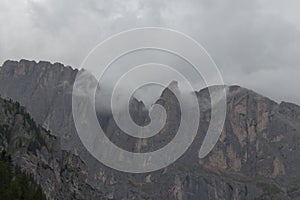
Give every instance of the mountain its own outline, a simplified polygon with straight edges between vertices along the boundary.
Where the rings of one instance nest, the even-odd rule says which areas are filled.
[[[131,174],[119,172],[111,169],[96,161],[85,149],[77,136],[72,117],[71,99],[72,85],[78,71],[58,63],[38,62],[22,60],[20,62],[12,61],[6,61],[0,71],[0,94],[5,98],[11,98],[25,107],[36,122],[56,136],[49,136],[60,138],[62,143],[61,150],[48,149],[48,153],[59,152],[64,152],[85,166],[77,171],[70,170],[68,177],[78,177],[77,181],[84,180],[84,185],[90,185],[90,188],[84,186],[84,191],[76,199],[92,199],[92,195],[97,193],[108,199],[243,199],[300,199],[300,193],[300,152],[299,148],[300,126],[300,107],[290,103],[283,102],[279,104],[253,91],[237,86],[227,87],[227,115],[220,139],[210,154],[203,159],[198,159],[198,153],[207,129],[211,115],[210,100],[207,88],[196,93],[200,106],[200,117],[198,133],[192,145],[182,157],[171,165],[161,170],[144,174]],[[155,137],[148,139],[137,139],[123,133],[116,124],[112,116],[108,114],[98,113],[98,119],[110,140],[124,149],[137,152],[145,152],[160,148],[169,142],[174,136],[180,121],[180,109],[175,96],[167,87],[156,102],[165,107],[168,115],[165,126]],[[130,103],[130,112],[133,119],[137,124],[143,125],[149,122],[148,112],[143,103],[133,98]],[[51,199],[56,197],[55,192],[44,191]],[[59,191],[61,186],[53,184],[50,188],[54,191]],[[66,191],[76,187],[72,185],[65,185]],[[69,160],[67,156],[60,159],[62,163]],[[30,169],[36,167],[36,163],[27,169],[31,174]],[[40,180],[42,175],[36,174],[36,180]],[[54,173],[49,175],[50,179],[56,177]],[[86,174],[82,178],[75,173]],[[44,189],[48,189],[42,183],[38,181]],[[58,164],[59,169],[63,168],[63,164]],[[30,154],[19,158],[34,156]],[[176,84],[172,83],[172,87],[176,87]],[[41,158],[33,158],[39,161]],[[58,179],[64,179],[64,175]]]
[[[32,178],[42,187],[43,191],[48,199],[81,199],[85,198],[90,199],[101,197],[101,193],[91,188],[87,182],[87,172],[85,163],[77,156],[61,149],[60,139],[50,134],[50,131],[44,129],[36,124],[32,118],[20,104],[11,100],[7,100],[0,98],[0,150],[11,156],[15,169],[29,175]]]
[[[1,86],[0,93],[4,98],[11,98],[19,102],[26,107],[28,111],[38,124],[40,124],[47,129],[51,129],[52,133],[61,137],[62,142],[66,141],[74,132],[73,118],[70,114],[72,110],[70,103],[71,99],[72,86],[78,70],[74,70],[70,67],[65,67],[61,64],[57,63],[53,64],[43,61],[39,62],[22,60],[20,62],[10,61],[5,62],[1,68],[0,83]]]

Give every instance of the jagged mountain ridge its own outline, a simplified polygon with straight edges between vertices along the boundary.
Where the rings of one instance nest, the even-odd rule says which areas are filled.
[[[228,112],[224,130],[218,143],[211,153],[203,160],[197,159],[197,154],[204,136],[210,117],[209,97],[206,89],[196,93],[200,102],[201,118],[199,131],[194,143],[185,155],[172,165],[163,170],[143,175],[134,175],[117,172],[97,163],[94,168],[89,168],[90,181],[93,187],[103,191],[106,197],[118,199],[158,199],[252,199],[256,198],[267,199],[297,199],[299,195],[299,154],[299,132],[300,110],[298,106],[284,102],[279,104],[252,91],[236,86],[229,87],[227,104]],[[38,122],[54,131],[56,135],[60,134],[67,144],[77,144],[75,130],[72,123],[70,96],[70,89],[76,75],[77,71],[59,65],[58,73],[51,72],[54,65],[43,62],[37,63],[23,60],[19,62],[7,61],[0,72],[0,94],[19,101],[28,108]],[[167,122],[165,131],[160,133],[164,140],[168,141],[172,138],[169,133],[175,132],[178,119],[178,113],[174,96],[166,89],[157,103],[164,105],[172,117]],[[104,123],[112,141],[117,142],[122,137],[126,137],[118,128],[111,117],[105,116]],[[129,142],[129,149],[142,152],[156,147],[157,141],[138,140]],[[142,105],[132,106],[133,114],[141,123],[147,121],[147,116],[141,112]],[[43,98],[49,98],[56,103],[43,105],[44,110],[38,108]],[[90,158],[83,157],[88,166],[96,161]],[[22,88],[24,81],[36,87]],[[70,76],[61,76],[59,72],[66,71]],[[42,91],[52,91],[44,97]],[[30,75],[30,68],[37,75]],[[66,83],[66,87],[60,88],[61,83]],[[25,90],[28,94],[24,95]]]

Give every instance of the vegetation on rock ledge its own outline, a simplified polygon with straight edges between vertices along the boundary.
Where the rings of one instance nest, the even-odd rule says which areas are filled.
[[[3,150],[1,153],[0,158],[0,199],[4,199],[9,200],[9,199],[16,200],[20,199],[21,200],[45,200],[46,198],[40,186],[34,182],[32,178],[25,173],[20,171],[19,167],[14,167],[10,156],[5,153],[7,152]]]

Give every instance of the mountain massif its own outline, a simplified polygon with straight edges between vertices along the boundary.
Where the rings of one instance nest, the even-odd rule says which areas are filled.
[[[22,170],[31,175],[42,188],[48,199],[175,199],[179,200],[192,199],[237,199],[300,199],[300,144],[300,106],[285,102],[277,103],[250,90],[237,86],[227,86],[227,115],[220,139],[210,154],[202,160],[197,157],[210,120],[211,112],[209,92],[207,88],[196,92],[200,107],[200,117],[198,133],[192,145],[182,157],[174,163],[164,169],[144,174],[132,174],[116,171],[96,161],[85,149],[81,143],[75,129],[72,113],[72,87],[78,71],[58,63],[40,62],[23,60],[19,61],[6,61],[0,69],[0,93],[2,97],[0,101],[0,148],[6,150],[12,157],[14,164],[19,166]],[[165,88],[156,103],[165,107],[168,115],[165,126],[155,137],[148,139],[137,139],[127,135],[120,130],[110,114],[98,113],[99,122],[111,140],[120,147],[134,152],[145,152],[162,147],[174,137],[180,121],[180,111],[177,100],[169,88]],[[149,122],[148,112],[143,103],[133,98],[129,106],[132,118],[138,124],[142,125]]]

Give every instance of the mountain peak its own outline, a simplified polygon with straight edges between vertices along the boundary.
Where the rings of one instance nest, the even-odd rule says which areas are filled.
[[[179,87],[178,86],[178,82],[174,80],[170,82],[167,88],[172,89],[178,89]]]

